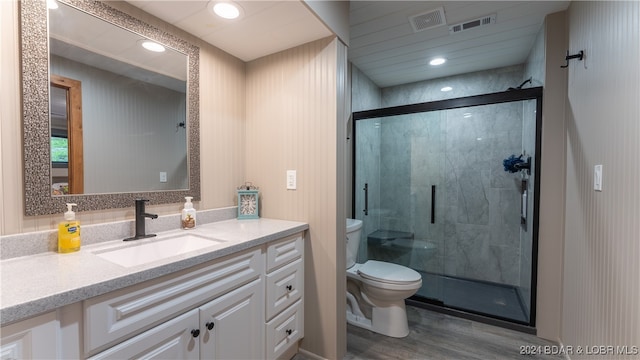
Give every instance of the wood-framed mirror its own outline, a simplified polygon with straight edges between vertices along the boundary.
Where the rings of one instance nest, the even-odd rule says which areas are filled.
[[[102,2],[82,0],[56,0],[65,11],[81,13],[101,23],[76,25],[71,18],[56,19],[59,15],[51,15],[45,0],[22,0],[20,4],[22,58],[24,194],[26,216],[62,213],[67,202],[77,203],[79,211],[131,207],[137,198],[148,198],[151,204],[182,203],[185,196],[192,196],[196,201],[200,199],[199,133],[199,48],[165,29],[161,30]],[[77,33],[87,36],[93,28],[106,28],[105,38],[120,38],[110,31],[125,31],[142,40],[149,39],[166,47],[173,56],[184,57],[185,67],[176,72],[161,67],[173,62],[157,58],[158,70],[146,66],[154,60],[142,60],[136,71],[135,60],[128,60],[117,54],[111,55],[82,46],[82,40],[66,40],[65,33]],[[74,70],[81,67],[90,67],[93,72],[108,72],[107,77],[125,78],[125,85],[114,86],[116,96],[98,95],[90,88],[98,81]],[[107,69],[66,56],[71,45],[78,47],[89,58],[116,58]],[[129,128],[123,133],[109,133],[140,120],[162,124],[162,130],[136,125],[142,132],[138,136]],[[56,21],[72,28],[51,30],[50,23]],[[104,179],[111,173],[115,177],[98,186],[94,178]],[[150,88],[160,89],[151,96],[140,94]],[[149,104],[149,97],[161,98],[160,105]],[[106,103],[110,97],[124,99],[122,103]],[[106,140],[110,147],[100,149],[96,144]],[[109,158],[96,160],[96,154],[109,153]],[[91,35],[86,43],[96,43],[98,35]],[[54,103],[55,96],[66,101],[62,106]],[[134,147],[138,143],[148,144],[142,150]],[[54,119],[63,113],[67,113],[65,119]],[[157,120],[163,116],[169,118],[163,123]],[[169,99],[165,93],[178,93]],[[64,52],[55,52],[62,44]],[[165,188],[167,182],[178,185]],[[146,167],[153,176],[143,173]],[[101,125],[91,132],[96,122]],[[60,122],[68,125],[63,131]],[[122,147],[124,154],[116,155]],[[136,183],[136,178],[143,178],[142,182]],[[169,157],[177,158],[169,164]],[[131,157],[131,163],[124,167]]]

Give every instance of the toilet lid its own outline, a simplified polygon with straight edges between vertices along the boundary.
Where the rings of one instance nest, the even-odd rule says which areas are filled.
[[[377,281],[391,283],[403,283],[420,281],[421,277],[420,274],[414,270],[404,266],[396,264],[373,260],[369,260],[363,264],[362,264],[358,270],[359,275],[365,278]]]

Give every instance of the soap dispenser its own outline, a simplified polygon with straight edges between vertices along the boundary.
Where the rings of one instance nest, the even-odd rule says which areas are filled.
[[[187,196],[185,198],[186,202],[184,203],[184,207],[181,213],[181,225],[182,229],[190,229],[195,228],[196,224],[196,212],[191,201],[193,197]]]
[[[74,252],[80,250],[81,243],[80,232],[80,222],[75,219],[75,212],[73,212],[72,207],[78,205],[74,203],[66,203],[68,211],[64,213],[64,221],[60,222],[58,226],[58,252],[65,253]]]

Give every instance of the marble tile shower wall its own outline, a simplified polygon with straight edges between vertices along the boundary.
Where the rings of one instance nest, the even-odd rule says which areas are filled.
[[[519,155],[522,148],[522,103],[507,103],[447,111],[445,170],[445,200],[446,206],[444,224],[444,269],[446,274],[515,285],[520,283],[520,184],[519,175],[505,172],[501,160],[513,154]]]
[[[521,65],[506,67],[425,81],[389,87],[382,89],[382,107],[412,104],[416,103],[427,102],[505,91],[510,87],[516,87],[522,83],[524,66]],[[439,90],[446,86],[451,86],[452,90],[448,92],[443,92]]]
[[[380,128],[378,119],[357,121],[357,136],[366,140],[362,142],[363,148],[356,152],[356,163],[358,167],[356,174],[356,186],[354,190],[357,196],[357,200],[355,212],[355,218],[363,219],[364,201],[362,195],[365,181],[370,186],[369,203],[372,209],[379,208],[379,195],[380,190],[379,179]],[[352,112],[381,108],[381,90],[365,75],[356,66],[351,66],[352,100]],[[363,223],[361,243],[357,257],[358,262],[365,262],[368,258],[365,234],[373,233],[379,226],[379,214],[375,211],[371,211]],[[348,151],[352,149],[349,142]]]
[[[381,126],[382,129],[380,171],[381,192],[379,196],[381,205],[379,221],[382,229],[409,232],[413,233],[415,239],[425,239],[434,240],[443,238],[443,217],[439,215],[444,213],[443,202],[436,201],[436,215],[439,219],[434,224],[430,224],[431,210],[431,188],[433,184],[443,192],[445,160],[445,136],[446,122],[443,112],[431,112],[383,118]],[[399,261],[411,266],[412,259],[406,259]]]
[[[414,251],[410,258],[401,250],[388,252],[386,260],[394,260],[424,271],[517,285],[520,281],[519,175],[505,173],[502,167],[502,160],[512,154],[520,154],[522,146],[522,104],[511,103],[385,118],[381,126],[380,161],[380,208],[378,215],[380,229],[410,232],[414,234]],[[431,224],[431,186],[436,185],[435,223]],[[428,242],[438,249],[428,257],[416,250]]]
[[[366,236],[378,229],[413,232],[416,240],[427,241],[436,246],[436,250],[429,256],[416,252],[412,254],[390,251],[385,261],[397,256],[397,262],[428,271],[516,285],[520,283],[521,260],[520,255],[519,196],[520,176],[503,172],[502,160],[512,154],[522,153],[522,104],[503,104],[470,109],[460,109],[444,112],[408,115],[359,121],[357,133],[359,144],[356,175],[362,181],[380,176],[379,186],[370,186],[369,202],[370,214],[365,224],[359,261],[366,259]],[[390,106],[481,94],[505,90],[522,82],[522,66],[511,67],[382,89],[382,106]],[[436,224],[430,223],[431,185],[436,185]],[[439,91],[445,83],[455,89],[447,95]],[[370,124],[367,133],[359,128],[366,123]],[[366,144],[367,150],[360,150],[361,144]],[[360,200],[355,211],[361,211]],[[380,144],[379,151],[372,148]],[[463,117],[470,112],[472,117]],[[355,191],[360,191],[360,182]]]
[[[357,139],[362,139],[363,141],[357,140],[359,145],[356,154],[356,162],[357,166],[356,175],[356,196],[358,200],[356,204],[356,218],[363,219],[363,228],[361,232],[361,244],[359,247],[357,262],[365,262],[369,257],[368,249],[366,240],[367,234],[370,234],[381,228],[380,222],[381,208],[380,200],[381,186],[381,153],[382,149],[381,144],[381,123],[380,119],[359,120],[356,124]],[[368,186],[368,214],[364,216],[364,187],[366,183]]]

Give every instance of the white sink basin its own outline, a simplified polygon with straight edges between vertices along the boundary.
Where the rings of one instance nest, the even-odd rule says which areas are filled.
[[[132,267],[156,261],[201,249],[224,243],[225,241],[215,239],[196,234],[190,234],[186,233],[134,241],[118,246],[94,251],[94,255],[111,262],[126,267]]]

